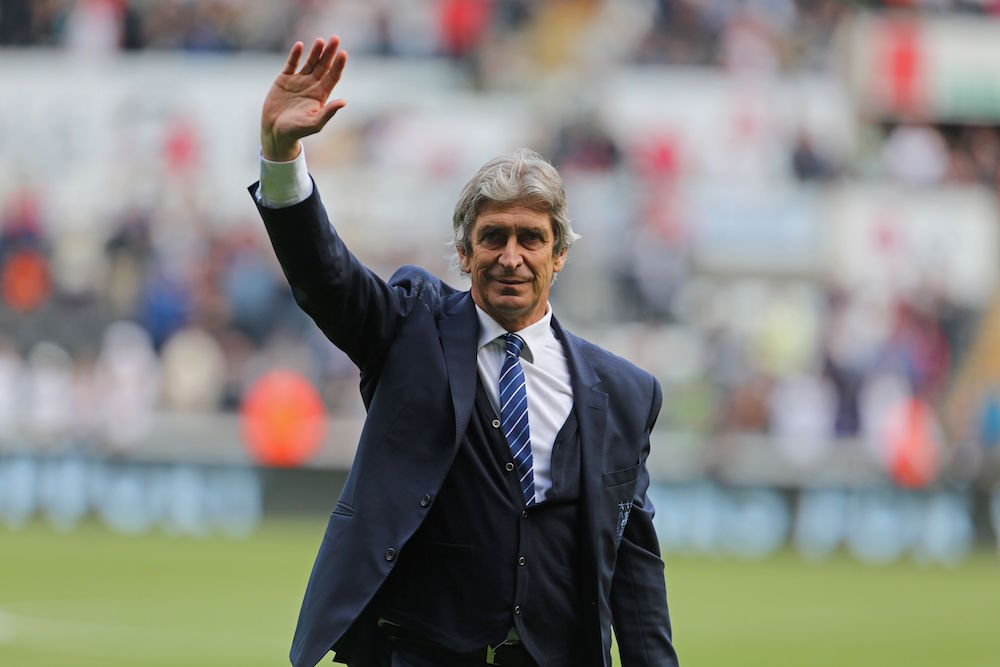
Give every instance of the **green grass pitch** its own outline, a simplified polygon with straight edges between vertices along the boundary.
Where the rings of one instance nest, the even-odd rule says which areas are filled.
[[[158,533],[134,537],[115,536],[96,524],[85,526],[70,534],[60,534],[39,523],[15,532],[0,527],[0,667],[284,666],[300,598],[324,526],[320,522],[271,520],[248,540],[172,538]],[[751,666],[994,667],[1000,664],[1000,557],[983,550],[955,569],[904,562],[890,566],[866,566],[842,556],[822,563],[809,563],[790,553],[762,561],[667,556],[667,579],[676,639],[683,666]]]

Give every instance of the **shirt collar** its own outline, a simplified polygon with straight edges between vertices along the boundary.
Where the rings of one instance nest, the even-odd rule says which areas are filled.
[[[552,305],[547,303],[546,313],[539,320],[516,332],[525,342],[525,346],[521,356],[530,362],[534,362],[534,351],[541,351],[544,347],[547,339],[551,334]],[[481,349],[505,335],[508,332],[477,304],[475,306],[480,326],[480,330],[477,349]]]

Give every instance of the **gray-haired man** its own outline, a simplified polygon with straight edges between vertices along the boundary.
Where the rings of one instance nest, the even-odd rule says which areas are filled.
[[[315,42],[300,69],[303,44],[294,45],[262,108],[262,181],[250,187],[297,302],[361,370],[361,395],[369,412],[348,481],[333,511],[305,595],[291,651],[295,666],[314,666],[331,648],[348,665],[435,667],[455,665],[610,665],[611,628],[615,630],[623,665],[676,666],[652,507],[647,498],[649,436],[661,404],[661,391],[653,376],[564,330],[554,318],[547,296],[574,240],[561,179],[555,169],[532,151],[521,149],[486,163],[464,188],[454,214],[455,242],[462,270],[472,279],[470,292],[457,291],[420,268],[403,266],[386,283],[349,253],[331,225],[306,169],[299,139],[322,129],[345,101],[327,101],[347,62],[334,37]]]

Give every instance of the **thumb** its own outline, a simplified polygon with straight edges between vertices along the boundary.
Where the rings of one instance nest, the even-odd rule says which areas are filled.
[[[322,110],[319,127],[322,128],[336,113],[338,111],[346,105],[346,101],[343,99],[337,99],[327,103]]]

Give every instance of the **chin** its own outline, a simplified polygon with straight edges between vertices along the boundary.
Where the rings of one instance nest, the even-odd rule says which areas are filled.
[[[514,292],[508,289],[493,290],[491,301],[498,303],[516,303],[522,305],[522,306],[527,305],[530,300],[527,295],[523,294],[520,290]]]
[[[492,308],[501,313],[512,314],[523,312],[529,309],[531,306],[521,299],[499,298],[491,301],[490,304]]]
[[[501,295],[493,298],[488,302],[489,306],[497,312],[506,315],[513,315],[529,311],[532,307],[530,300],[520,297],[516,297],[508,295]]]

